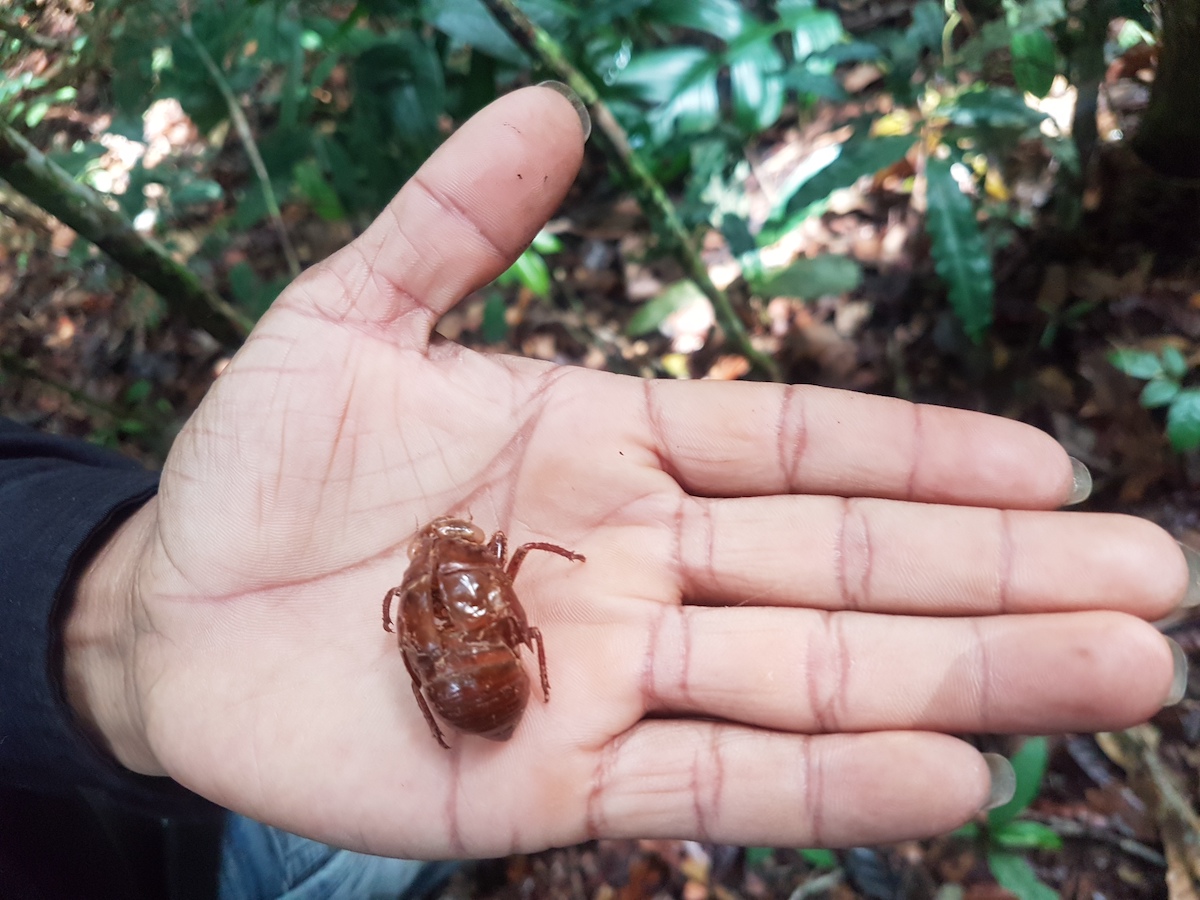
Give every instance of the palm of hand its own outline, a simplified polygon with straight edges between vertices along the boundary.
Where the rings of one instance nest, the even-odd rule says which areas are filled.
[[[890,401],[766,386],[665,385],[427,344],[438,315],[502,269],[558,204],[579,162],[579,134],[560,96],[530,89],[493,105],[453,138],[362,238],[293,284],[255,330],[180,436],[164,470],[151,541],[138,570],[135,691],[151,748],[164,772],[219,803],[272,824],[350,848],[417,857],[493,855],[601,836],[691,836],[749,843],[840,844],[947,830],[971,815],[987,795],[988,773],[977,751],[936,731],[1080,729],[1136,721],[1161,701],[1171,662],[1159,636],[1132,616],[1094,611],[1055,616],[966,616],[1107,608],[1158,615],[1178,592],[1178,553],[1140,528],[1074,517],[1051,532],[1038,511],[1061,503],[1070,477],[1063,451],[1043,436],[1004,421],[927,411]],[[544,706],[537,691],[509,743],[449,734],[450,752],[436,745],[414,700],[395,640],[379,626],[379,601],[402,577],[413,532],[439,514],[471,515],[485,530],[504,529],[514,543],[543,539],[586,554],[585,565],[541,553],[530,557],[515,584],[530,619],[544,633],[553,698]],[[841,497],[1007,506],[1006,512]],[[1100,639],[1113,651],[1103,659],[1084,651]],[[1113,555],[1114,541],[1140,552]]]
[[[646,442],[626,410],[637,396],[626,379],[487,358],[448,346],[427,356],[292,313],[285,305],[273,313],[227,370],[178,443],[164,472],[159,509],[161,544],[154,581],[171,601],[154,616],[146,672],[158,669],[157,656],[195,648],[179,683],[156,683],[152,702],[192,710],[193,735],[176,730],[160,753],[169,770],[233,780],[195,786],[229,803],[261,791],[264,809],[295,808],[291,827],[347,843],[359,818],[395,816],[396,839],[412,849],[430,840],[480,854],[580,837],[598,752],[644,714],[630,646],[616,667],[624,639],[647,634],[659,608],[680,598],[669,569],[610,565],[606,559],[668,558],[669,525],[680,491],[673,480],[645,463]],[[531,619],[544,632],[554,701],[543,707],[535,695],[512,741],[503,745],[450,734],[451,753],[436,746],[412,697],[395,640],[379,626],[379,599],[401,578],[411,537],[420,525],[444,513],[468,514],[488,530],[504,527],[514,541],[552,540],[595,555],[582,567],[551,557],[529,557],[516,586]],[[402,808],[430,810],[419,822],[400,815]],[[198,631],[207,638],[197,645],[181,639]]]

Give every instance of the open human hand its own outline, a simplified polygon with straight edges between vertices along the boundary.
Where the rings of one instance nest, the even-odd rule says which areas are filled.
[[[129,769],[166,776],[249,817],[349,849],[420,858],[503,855],[600,837],[688,837],[735,843],[808,846],[877,842],[944,831],[973,816],[989,798],[989,769],[980,753],[950,733],[1113,729],[1150,717],[1180,683],[1172,648],[1148,623],[1179,603],[1189,578],[1179,547],[1160,529],[1134,518],[1052,512],[1072,495],[1072,466],[1059,445],[1035,429],[997,418],[818,388],[764,384],[650,381],[471,351],[429,338],[441,314],[506,268],[561,201],[580,164],[584,139],[574,107],[556,91],[530,87],[495,102],[457,131],[360,238],[292,284],[264,317],[183,430],[164,467],[159,495],[123,525],[87,570],[65,635],[71,700]],[[380,628],[380,599],[401,580],[415,530],[442,514],[466,515],[518,543],[547,540],[586,554],[585,564],[531,554],[515,584],[530,620],[543,631],[553,696],[543,705],[537,687],[512,739],[501,744],[447,730],[448,752],[436,744],[413,697],[396,638]]]

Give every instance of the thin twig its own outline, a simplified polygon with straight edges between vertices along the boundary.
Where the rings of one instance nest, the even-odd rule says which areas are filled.
[[[12,128],[0,122],[0,179],[102,249],[125,269],[155,290],[193,326],[206,330],[217,340],[227,344],[240,344],[252,326],[250,320],[224,300],[206,288],[197,275],[172,258],[163,247],[135,230],[127,218],[109,207],[95,191],[75,181],[60,167],[48,159]]]
[[[1157,867],[1165,868],[1166,860],[1159,852],[1144,844],[1131,838],[1117,834],[1107,829],[1080,822],[1076,820],[1058,816],[1048,816],[1043,820],[1035,815],[1031,815],[1030,819],[1042,821],[1056,833],[1065,838],[1080,838],[1098,841],[1115,846],[1127,854]]]
[[[834,889],[844,880],[844,872],[840,867],[832,871],[798,885],[787,900],[804,900]]]
[[[558,42],[526,16],[512,0],[482,0],[498,23],[535,61],[569,86],[582,100],[590,112],[593,124],[593,137],[612,165],[628,183],[655,229],[673,249],[688,275],[712,303],[717,320],[729,341],[763,375],[773,380],[778,378],[778,369],[774,360],[754,347],[745,328],[727,295],[713,284],[701,257],[666,192],[637,152],[630,145],[625,131],[599,96],[594,86],[567,58]]]
[[[1193,880],[1200,880],[1200,816],[1194,808],[1189,793],[1159,754],[1160,733],[1154,726],[1147,724],[1119,732],[1097,735],[1097,740],[1102,750],[1127,772],[1130,785],[1153,812],[1164,848],[1170,877],[1173,869]]]
[[[192,45],[221,94],[227,106],[231,120],[238,134],[260,184],[269,215],[278,234],[282,250],[292,278],[298,277],[301,270],[298,258],[292,245],[267,170],[247,119],[223,72],[201,41],[196,36],[189,19],[185,19],[181,27],[182,32]]]

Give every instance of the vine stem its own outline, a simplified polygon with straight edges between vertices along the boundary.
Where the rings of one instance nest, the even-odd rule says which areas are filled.
[[[180,29],[190,43],[224,99],[232,122],[238,134],[260,184],[267,210],[279,238],[281,247],[292,279],[299,276],[301,269],[297,255],[291,242],[264,162],[247,119],[223,72],[204,45],[195,34],[190,19],[184,19]]]
[[[956,0],[944,0],[944,8],[946,19],[942,35],[943,66],[947,69],[951,68],[954,60],[953,41],[953,35],[962,18],[958,10]]]
[[[703,262],[675,207],[640,155],[630,144],[625,131],[602,100],[591,81],[570,62],[559,43],[521,11],[513,0],[483,0],[484,4],[507,34],[539,64],[569,86],[581,99],[589,111],[593,124],[592,136],[613,167],[628,183],[656,232],[674,252],[690,278],[711,302],[719,325],[734,348],[749,361],[758,374],[772,380],[779,380],[779,370],[774,360],[753,346],[748,333],[727,295],[713,283]]]

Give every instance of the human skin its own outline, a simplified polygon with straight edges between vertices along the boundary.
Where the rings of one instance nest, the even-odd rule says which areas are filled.
[[[838,846],[941,833],[972,817],[989,799],[990,774],[982,754],[950,733],[1086,731],[1126,727],[1154,715],[1179,681],[1170,646],[1147,622],[1173,611],[1187,590],[1188,568],[1177,544],[1157,526],[1129,517],[1054,511],[1072,496],[1072,465],[1059,445],[1040,431],[1005,419],[814,387],[771,384],[651,381],[472,351],[430,336],[442,313],[507,268],[561,202],[581,162],[584,138],[574,107],[556,91],[529,87],[498,100],[460,128],[361,237],[293,282],[264,317],[185,426],[165,462],[159,495],[126,520],[85,568],[64,631],[67,695],[84,726],[129,770],[170,777],[215,802],[271,825],[351,849],[414,858],[493,856],[604,837],[683,837],[742,844]],[[587,555],[584,564],[533,553],[516,584],[530,621],[544,633],[553,696],[543,704],[537,689],[513,737],[503,744],[447,731],[450,751],[437,746],[414,699],[395,637],[380,627],[380,598],[401,580],[414,531],[444,514],[465,515],[514,542],[550,541]]]

